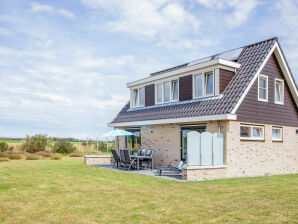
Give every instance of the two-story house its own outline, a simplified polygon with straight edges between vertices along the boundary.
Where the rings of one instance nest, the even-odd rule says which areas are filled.
[[[135,135],[120,139],[120,147],[125,148],[143,147],[154,150],[154,166],[167,165],[171,162],[174,165],[187,158],[187,133],[191,131],[216,133],[221,132],[224,137],[223,162],[221,166],[216,165],[188,167],[183,169],[183,178],[190,180],[206,178],[218,178],[293,173],[297,173],[298,169],[298,115],[297,110],[298,100],[297,87],[277,39],[277,37],[187,63],[151,74],[147,77],[126,84],[130,91],[130,100],[108,126],[125,129],[135,133]]]

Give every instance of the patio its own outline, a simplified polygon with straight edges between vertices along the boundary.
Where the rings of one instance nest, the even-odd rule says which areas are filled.
[[[160,178],[165,179],[177,181],[185,181],[183,180],[182,179],[182,175],[172,174],[168,174],[160,176],[157,173],[157,169],[148,169],[132,170],[128,171],[125,169],[121,168],[113,167],[113,164],[101,164],[97,165],[92,165],[92,166],[101,168],[114,170],[122,172],[126,172],[143,175],[151,176]]]

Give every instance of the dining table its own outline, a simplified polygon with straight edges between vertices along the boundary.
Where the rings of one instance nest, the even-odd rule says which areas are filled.
[[[149,156],[145,156],[137,155],[131,155],[131,158],[135,160],[136,160],[137,165],[137,169],[139,172],[140,166],[140,160],[149,159],[153,159]],[[152,165],[152,161],[151,164],[151,170],[153,166]]]

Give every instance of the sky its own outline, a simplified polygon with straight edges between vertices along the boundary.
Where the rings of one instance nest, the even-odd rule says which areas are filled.
[[[214,54],[277,36],[283,49],[295,79],[298,80],[298,1],[286,0],[281,1],[275,0],[159,0],[35,0],[0,0],[0,137],[22,137],[39,133],[60,137],[95,138],[110,130],[107,125],[129,100],[129,93],[125,83],[145,77],[154,72]]]

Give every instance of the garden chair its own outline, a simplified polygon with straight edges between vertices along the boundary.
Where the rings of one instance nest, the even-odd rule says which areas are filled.
[[[120,149],[120,161],[123,165],[125,169],[126,166],[126,161],[124,151],[126,150]]]
[[[142,161],[146,163],[146,167],[144,168],[146,168],[150,167],[148,166],[151,165],[151,171],[153,168],[153,150],[146,150],[146,153],[143,155],[146,156]]]
[[[117,166],[118,168],[119,166],[121,163],[121,162],[120,158],[117,152],[115,151],[117,150],[112,149],[111,151],[114,158],[114,162],[115,161],[113,165],[113,168],[116,164]]]
[[[128,171],[132,168],[134,169],[136,168],[136,164],[135,160],[131,159],[130,155],[129,150],[123,150],[124,155],[125,159],[125,164]]]

